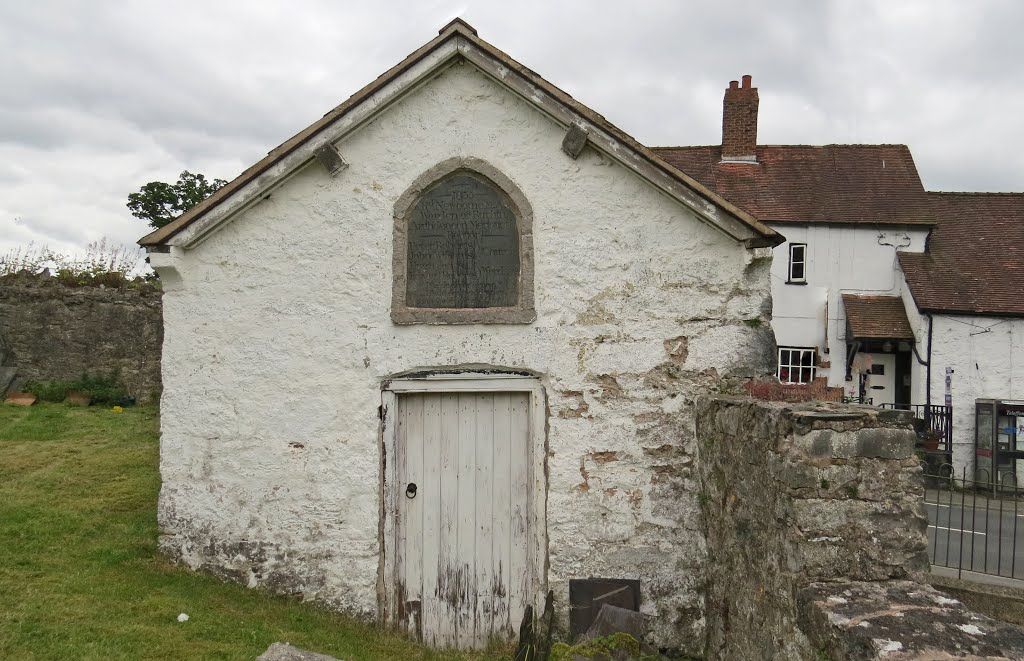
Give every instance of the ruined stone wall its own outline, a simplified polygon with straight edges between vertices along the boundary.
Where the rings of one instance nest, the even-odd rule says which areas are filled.
[[[0,278],[0,334],[6,347],[0,366],[11,366],[16,370],[11,388],[16,388],[31,380],[75,379],[85,373],[104,374],[118,368],[130,393],[143,402],[159,394],[161,386],[160,367],[162,336],[161,295],[159,290],[149,285],[132,288],[67,287],[51,277],[14,275]]]
[[[913,448],[914,437],[907,412],[825,404],[788,405],[737,399],[701,399],[696,411],[697,463],[709,558],[705,571],[706,652],[709,659],[814,659],[814,646],[798,623],[798,590],[820,581],[877,581],[912,578],[928,569],[923,484]]]

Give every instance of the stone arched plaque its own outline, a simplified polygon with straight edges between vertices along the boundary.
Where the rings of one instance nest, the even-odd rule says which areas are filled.
[[[392,319],[397,323],[528,323],[536,317],[533,310],[532,219],[528,204],[517,188],[498,171],[479,159],[453,159],[433,168],[418,179],[396,205],[394,258],[395,276],[392,305]]]
[[[515,215],[496,187],[467,172],[458,172],[442,180],[426,191],[415,205],[408,221],[406,306],[418,308],[481,308],[514,306],[518,298],[519,276],[519,239]]]

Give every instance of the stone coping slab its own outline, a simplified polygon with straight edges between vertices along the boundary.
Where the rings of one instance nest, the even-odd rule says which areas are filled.
[[[799,625],[821,657],[835,661],[884,659],[888,661],[954,659],[1024,659],[1024,628],[995,620],[968,610],[961,602],[927,585],[910,581],[813,583],[799,592]]]

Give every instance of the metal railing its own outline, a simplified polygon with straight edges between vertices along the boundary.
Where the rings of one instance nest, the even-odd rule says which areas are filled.
[[[929,559],[933,565],[956,569],[959,578],[966,571],[988,574],[1024,580],[1024,543],[1019,543],[1024,535],[1024,523],[1019,522],[1024,515],[1024,489],[1018,488],[1016,475],[1008,472],[999,482],[1000,486],[994,490],[990,475],[975,475],[975,480],[968,480],[965,467],[958,477],[950,464],[944,464],[930,474],[927,465],[923,464],[925,471],[925,503],[928,520]]]
[[[951,451],[952,443],[952,408],[944,405],[912,404],[882,404],[880,408],[911,410],[916,420],[920,421],[917,429],[922,439],[919,445],[930,451],[937,451],[947,453]]]

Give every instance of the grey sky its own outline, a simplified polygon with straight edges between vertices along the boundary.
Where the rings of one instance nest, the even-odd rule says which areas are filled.
[[[126,196],[150,180],[173,181],[184,168],[227,180],[433,37],[455,15],[463,16],[488,40],[650,146],[719,143],[722,93],[729,80],[750,73],[761,94],[759,140],[762,144],[908,143],[927,188],[939,190],[1024,190],[1024,94],[1023,3],[1012,0],[800,1],[473,2],[161,1],[82,2],[35,0],[30,3],[3,3],[0,14],[0,253],[31,241],[69,250],[101,237],[131,244],[148,229],[125,209]]]

